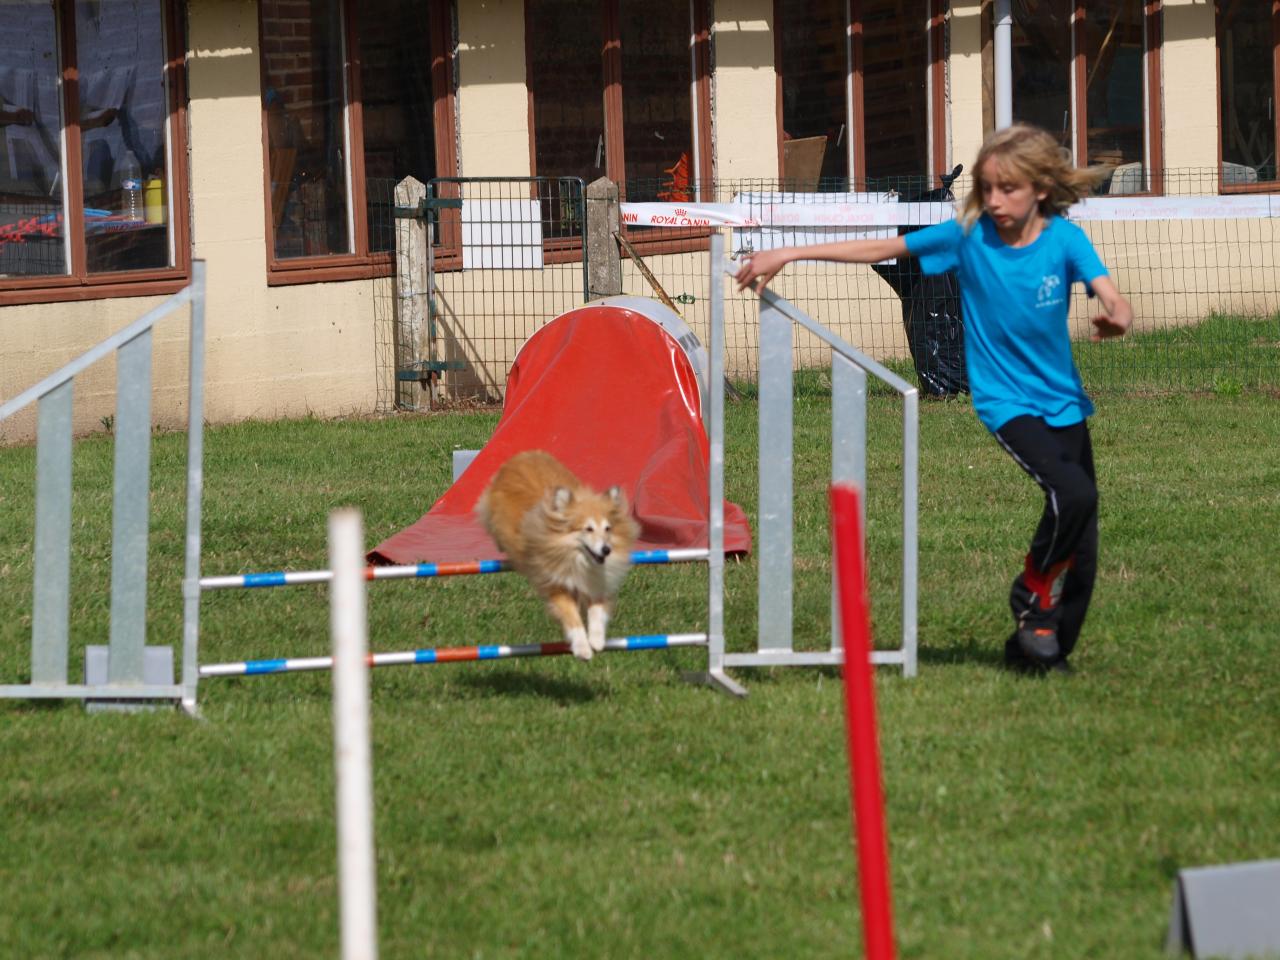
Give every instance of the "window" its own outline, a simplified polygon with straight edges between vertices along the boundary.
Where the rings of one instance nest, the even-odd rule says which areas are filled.
[[[172,292],[182,286],[188,269],[182,59],[176,39],[179,33],[172,9],[160,0],[11,0],[0,5],[0,304]]]
[[[586,184],[604,175],[619,183],[629,200],[694,199],[698,181],[710,178],[708,14],[701,0],[686,4],[619,0],[585,3],[580,0],[526,0],[527,64],[533,133],[533,172],[550,177],[581,177]]]
[[[1101,190],[1113,194],[1159,192],[1160,184],[1158,66],[1159,33],[1158,4],[1147,0],[1014,0],[1012,55],[1014,120],[1034,123],[1055,134],[1080,165],[1106,165],[1115,169]]]
[[[940,5],[930,0],[775,0],[776,53],[781,121],[780,167],[783,179],[794,189],[848,189],[849,184],[899,186],[905,177],[922,177],[939,172],[946,161],[940,120],[942,71]]]
[[[1222,182],[1224,188],[1247,188],[1251,184],[1263,183],[1273,190],[1278,178],[1276,156],[1277,141],[1280,137],[1280,120],[1277,116],[1276,99],[1277,78],[1280,74],[1280,0],[1218,3],[1218,45]]]
[[[394,241],[394,186],[408,175],[424,182],[455,170],[453,136],[452,18],[448,5],[410,0],[260,0],[264,123],[268,190],[269,282],[307,282],[387,274]]]

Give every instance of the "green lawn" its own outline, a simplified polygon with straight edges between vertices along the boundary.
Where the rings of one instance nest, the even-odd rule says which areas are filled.
[[[1102,570],[1075,677],[1042,681],[1005,674],[997,656],[1008,630],[1006,592],[1039,511],[1039,493],[977,424],[966,402],[921,404],[920,675],[910,681],[885,668],[877,676],[897,937],[904,958],[1160,958],[1174,874],[1182,867],[1280,856],[1280,418],[1274,398],[1231,390],[1186,397],[1103,397],[1092,425],[1102,491]],[[696,650],[378,670],[372,689],[380,936],[383,958],[632,957],[851,957],[861,952],[839,678],[834,671],[739,672],[751,695],[737,702],[680,680],[702,661]],[[200,722],[168,709],[146,715],[87,715],[77,706],[0,703],[0,954],[16,957],[318,957],[338,954],[330,683],[324,674],[205,681]],[[205,573],[325,567],[325,516],[341,504],[362,508],[371,544],[416,519],[447,486],[452,448],[481,446],[497,419],[492,413],[225,426],[207,431]],[[553,625],[516,577],[377,583],[370,587],[371,642],[376,650],[556,639]],[[202,662],[327,652],[326,590],[305,587],[207,595],[202,604]],[[817,378],[803,379],[797,418],[797,638],[805,647],[826,645],[830,574],[825,501],[830,406]],[[98,435],[75,445],[74,663],[84,643],[105,643],[109,584],[111,438]],[[0,448],[0,682],[19,682],[29,668],[33,449]],[[889,641],[897,629],[899,406],[880,394],[871,397],[869,537],[877,631]],[[153,470],[152,643],[179,640],[183,436],[158,435]],[[692,567],[635,569],[623,589],[614,635],[705,628],[705,571]],[[755,406],[747,401],[728,408],[728,495],[755,517]],[[755,560],[726,570],[730,646],[754,642]]]

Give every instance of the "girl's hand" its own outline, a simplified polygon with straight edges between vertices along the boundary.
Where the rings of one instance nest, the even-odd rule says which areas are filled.
[[[768,283],[789,260],[783,250],[772,250],[747,255],[740,263],[740,267],[734,277],[739,292],[750,285],[757,293],[762,293]]]
[[[1122,336],[1126,333],[1130,325],[1130,320],[1126,318],[1122,320],[1105,314],[1100,314],[1091,319],[1094,329],[1090,341],[1097,342],[1106,339]]]
[[[1090,339],[1095,342],[1124,335],[1131,326],[1133,315],[1132,307],[1118,291],[1109,277],[1098,277],[1090,284],[1106,312],[1099,314],[1092,319],[1094,330]]]

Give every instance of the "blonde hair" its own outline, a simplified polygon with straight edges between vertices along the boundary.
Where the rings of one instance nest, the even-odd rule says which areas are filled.
[[[1040,213],[1045,216],[1062,213],[1089,192],[1112,170],[1105,165],[1078,169],[1072,165],[1070,152],[1061,146],[1049,132],[1030,124],[1016,123],[987,136],[974,163],[972,187],[963,202],[958,219],[967,231],[984,211],[982,170],[988,160],[994,157],[1002,173],[1014,174],[1029,181],[1037,191],[1044,191],[1047,195],[1039,204]]]

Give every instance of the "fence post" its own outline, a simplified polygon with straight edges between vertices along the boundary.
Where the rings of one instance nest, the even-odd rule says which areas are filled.
[[[427,221],[425,217],[408,217],[396,220],[397,228],[396,259],[395,368],[396,374],[395,405],[402,408],[415,406],[415,380],[401,380],[398,371],[420,369],[421,362],[428,359],[427,299],[430,294],[426,259],[428,254]],[[411,176],[400,181],[395,188],[396,207],[417,208],[426,197],[426,185]]]
[[[587,276],[588,300],[622,294],[621,253],[615,236],[620,230],[619,190],[615,183],[602,177],[588,185],[585,189],[587,233],[586,255],[588,260]]]

